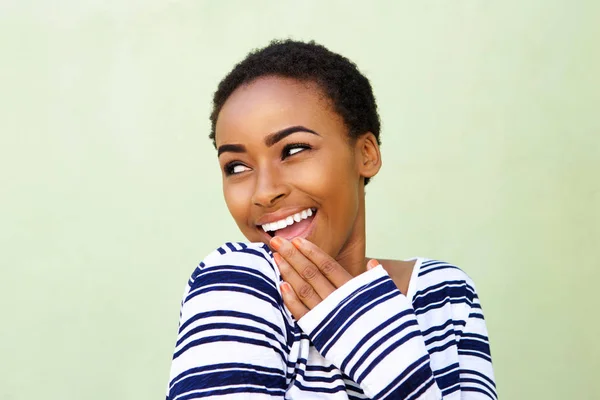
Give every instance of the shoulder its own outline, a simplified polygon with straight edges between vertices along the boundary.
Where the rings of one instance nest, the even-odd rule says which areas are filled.
[[[188,282],[188,287],[192,288],[211,283],[222,283],[230,281],[239,281],[243,283],[257,282],[261,282],[270,286],[276,286],[279,280],[279,274],[272,257],[272,253],[268,246],[263,243],[255,243],[227,242],[210,253],[202,260],[194,270]]]
[[[270,303],[277,308],[280,301],[278,285],[280,277],[274,263],[270,249],[264,243],[248,243],[228,242],[219,247],[206,256],[194,270],[189,280],[184,297],[183,304],[187,303],[201,295],[206,296],[217,302],[238,300],[247,301],[248,296]]]
[[[455,265],[444,261],[420,258],[415,266],[411,281],[412,302],[416,312],[423,313],[433,309],[443,308],[445,306],[449,306],[453,308],[466,308],[468,309],[479,304],[478,297],[473,280],[462,269]]]
[[[417,276],[420,281],[429,282],[431,283],[440,282],[447,280],[461,280],[473,284],[473,281],[466,272],[456,265],[445,261],[423,258],[419,258],[417,264]]]

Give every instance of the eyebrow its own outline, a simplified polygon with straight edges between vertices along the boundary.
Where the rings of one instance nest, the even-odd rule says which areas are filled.
[[[288,136],[294,133],[299,132],[307,132],[319,136],[321,136],[316,132],[303,126],[292,126],[270,134],[264,138],[264,142],[267,147],[271,147]],[[226,144],[218,147],[218,156],[225,152],[242,153],[246,152],[246,146],[239,144]]]
[[[316,132],[303,126],[292,126],[268,135],[264,140],[267,147],[271,147],[286,137],[294,133],[299,132],[306,132],[311,133],[315,135],[321,136]]]
[[[226,144],[218,147],[218,156],[225,152],[242,153],[246,152],[246,150],[245,146],[237,144]]]

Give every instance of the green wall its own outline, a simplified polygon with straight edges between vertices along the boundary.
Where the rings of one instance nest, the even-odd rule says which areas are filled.
[[[501,399],[600,399],[600,356],[597,289],[600,237],[600,8],[595,1],[288,1],[66,0],[0,1],[0,241],[2,252],[0,283],[0,398],[7,400],[42,399],[164,399],[183,286],[198,261],[224,241],[241,239],[222,201],[216,154],[207,138],[211,94],[220,78],[251,48],[263,45],[275,36],[314,39],[353,59],[372,81],[379,102],[383,125],[383,171],[367,189],[369,254],[380,257],[429,256],[460,264],[476,280],[486,314]]]

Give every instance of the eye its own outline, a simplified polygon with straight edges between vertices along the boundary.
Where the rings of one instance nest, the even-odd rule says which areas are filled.
[[[239,162],[232,162],[227,164],[226,164],[224,168],[225,173],[227,176],[232,175],[236,175],[244,172],[250,170],[250,168]]]
[[[291,156],[301,152],[305,150],[307,150],[311,149],[311,146],[307,144],[303,143],[290,143],[292,144],[287,144],[284,148],[282,152],[282,159],[284,159]]]

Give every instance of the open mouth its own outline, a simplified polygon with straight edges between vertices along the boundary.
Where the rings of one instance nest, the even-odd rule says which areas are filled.
[[[309,228],[318,210],[314,208],[309,208],[302,211],[275,222],[269,223],[259,226],[265,233],[271,237],[278,236],[285,238],[289,240],[295,237],[301,236],[308,232]]]

